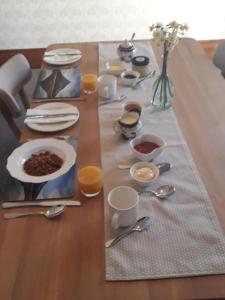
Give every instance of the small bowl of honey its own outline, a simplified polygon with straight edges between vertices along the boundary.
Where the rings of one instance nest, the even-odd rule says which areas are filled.
[[[151,182],[155,181],[159,176],[159,171],[158,167],[154,164],[150,162],[136,162],[130,169],[130,174],[133,180],[139,185],[143,187],[144,187],[148,186]]]

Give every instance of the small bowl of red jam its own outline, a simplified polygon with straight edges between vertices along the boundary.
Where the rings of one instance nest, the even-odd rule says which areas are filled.
[[[140,74],[136,71],[130,70],[128,70],[121,73],[121,75],[122,83],[127,86],[131,86],[135,85],[137,81],[140,76]]]
[[[132,150],[132,151],[137,158],[142,161],[150,161],[157,157],[163,150],[165,148],[166,144],[166,143],[161,137],[150,134],[144,134],[144,135],[137,137],[130,141],[130,146]]]

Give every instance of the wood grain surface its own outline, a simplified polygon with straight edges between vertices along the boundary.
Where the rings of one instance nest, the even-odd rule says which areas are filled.
[[[83,202],[83,207],[67,208],[64,214],[53,220],[49,221],[42,217],[27,218],[7,221],[2,219],[3,209],[1,209],[0,226],[0,299],[7,300],[97,300],[116,300],[189,299],[223,299],[225,295],[225,275],[156,280],[121,282],[105,282],[103,192],[95,198],[86,201],[80,194],[76,197]],[[180,125],[185,136],[194,159],[210,196],[223,229],[225,229],[225,196],[224,179],[225,161],[224,157],[225,141],[225,82],[205,54],[197,42],[191,39],[183,39],[171,55],[169,63],[170,74],[175,86],[175,93],[174,108]],[[86,96],[86,101],[74,101],[80,110],[80,119],[76,125],[60,133],[78,136],[77,162],[78,167],[90,164],[101,165],[98,113],[97,109],[98,93]],[[78,48],[84,53],[81,66],[83,72],[98,72],[98,46],[94,43],[74,44],[54,45],[48,49],[67,46]],[[51,135],[36,132],[24,127],[22,140],[32,137],[36,138]],[[161,53],[153,45],[159,61]],[[26,211],[35,210],[27,207]],[[12,211],[20,211],[23,209],[15,209]]]

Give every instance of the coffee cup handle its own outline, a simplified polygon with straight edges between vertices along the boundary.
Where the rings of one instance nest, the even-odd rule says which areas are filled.
[[[119,215],[120,214],[116,213],[112,216],[111,224],[114,229],[118,229],[119,227]]]

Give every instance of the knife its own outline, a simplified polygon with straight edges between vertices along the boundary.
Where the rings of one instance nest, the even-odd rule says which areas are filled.
[[[14,208],[18,207],[35,206],[54,206],[58,205],[71,206],[81,206],[81,202],[80,201],[70,200],[51,200],[47,201],[38,201],[14,202],[3,202],[2,204],[2,208]]]
[[[34,115],[36,114],[28,115],[27,114],[26,119],[29,118],[29,119],[44,118],[55,118],[59,117],[74,116],[78,115],[78,113],[60,113],[58,114],[38,114]]]

